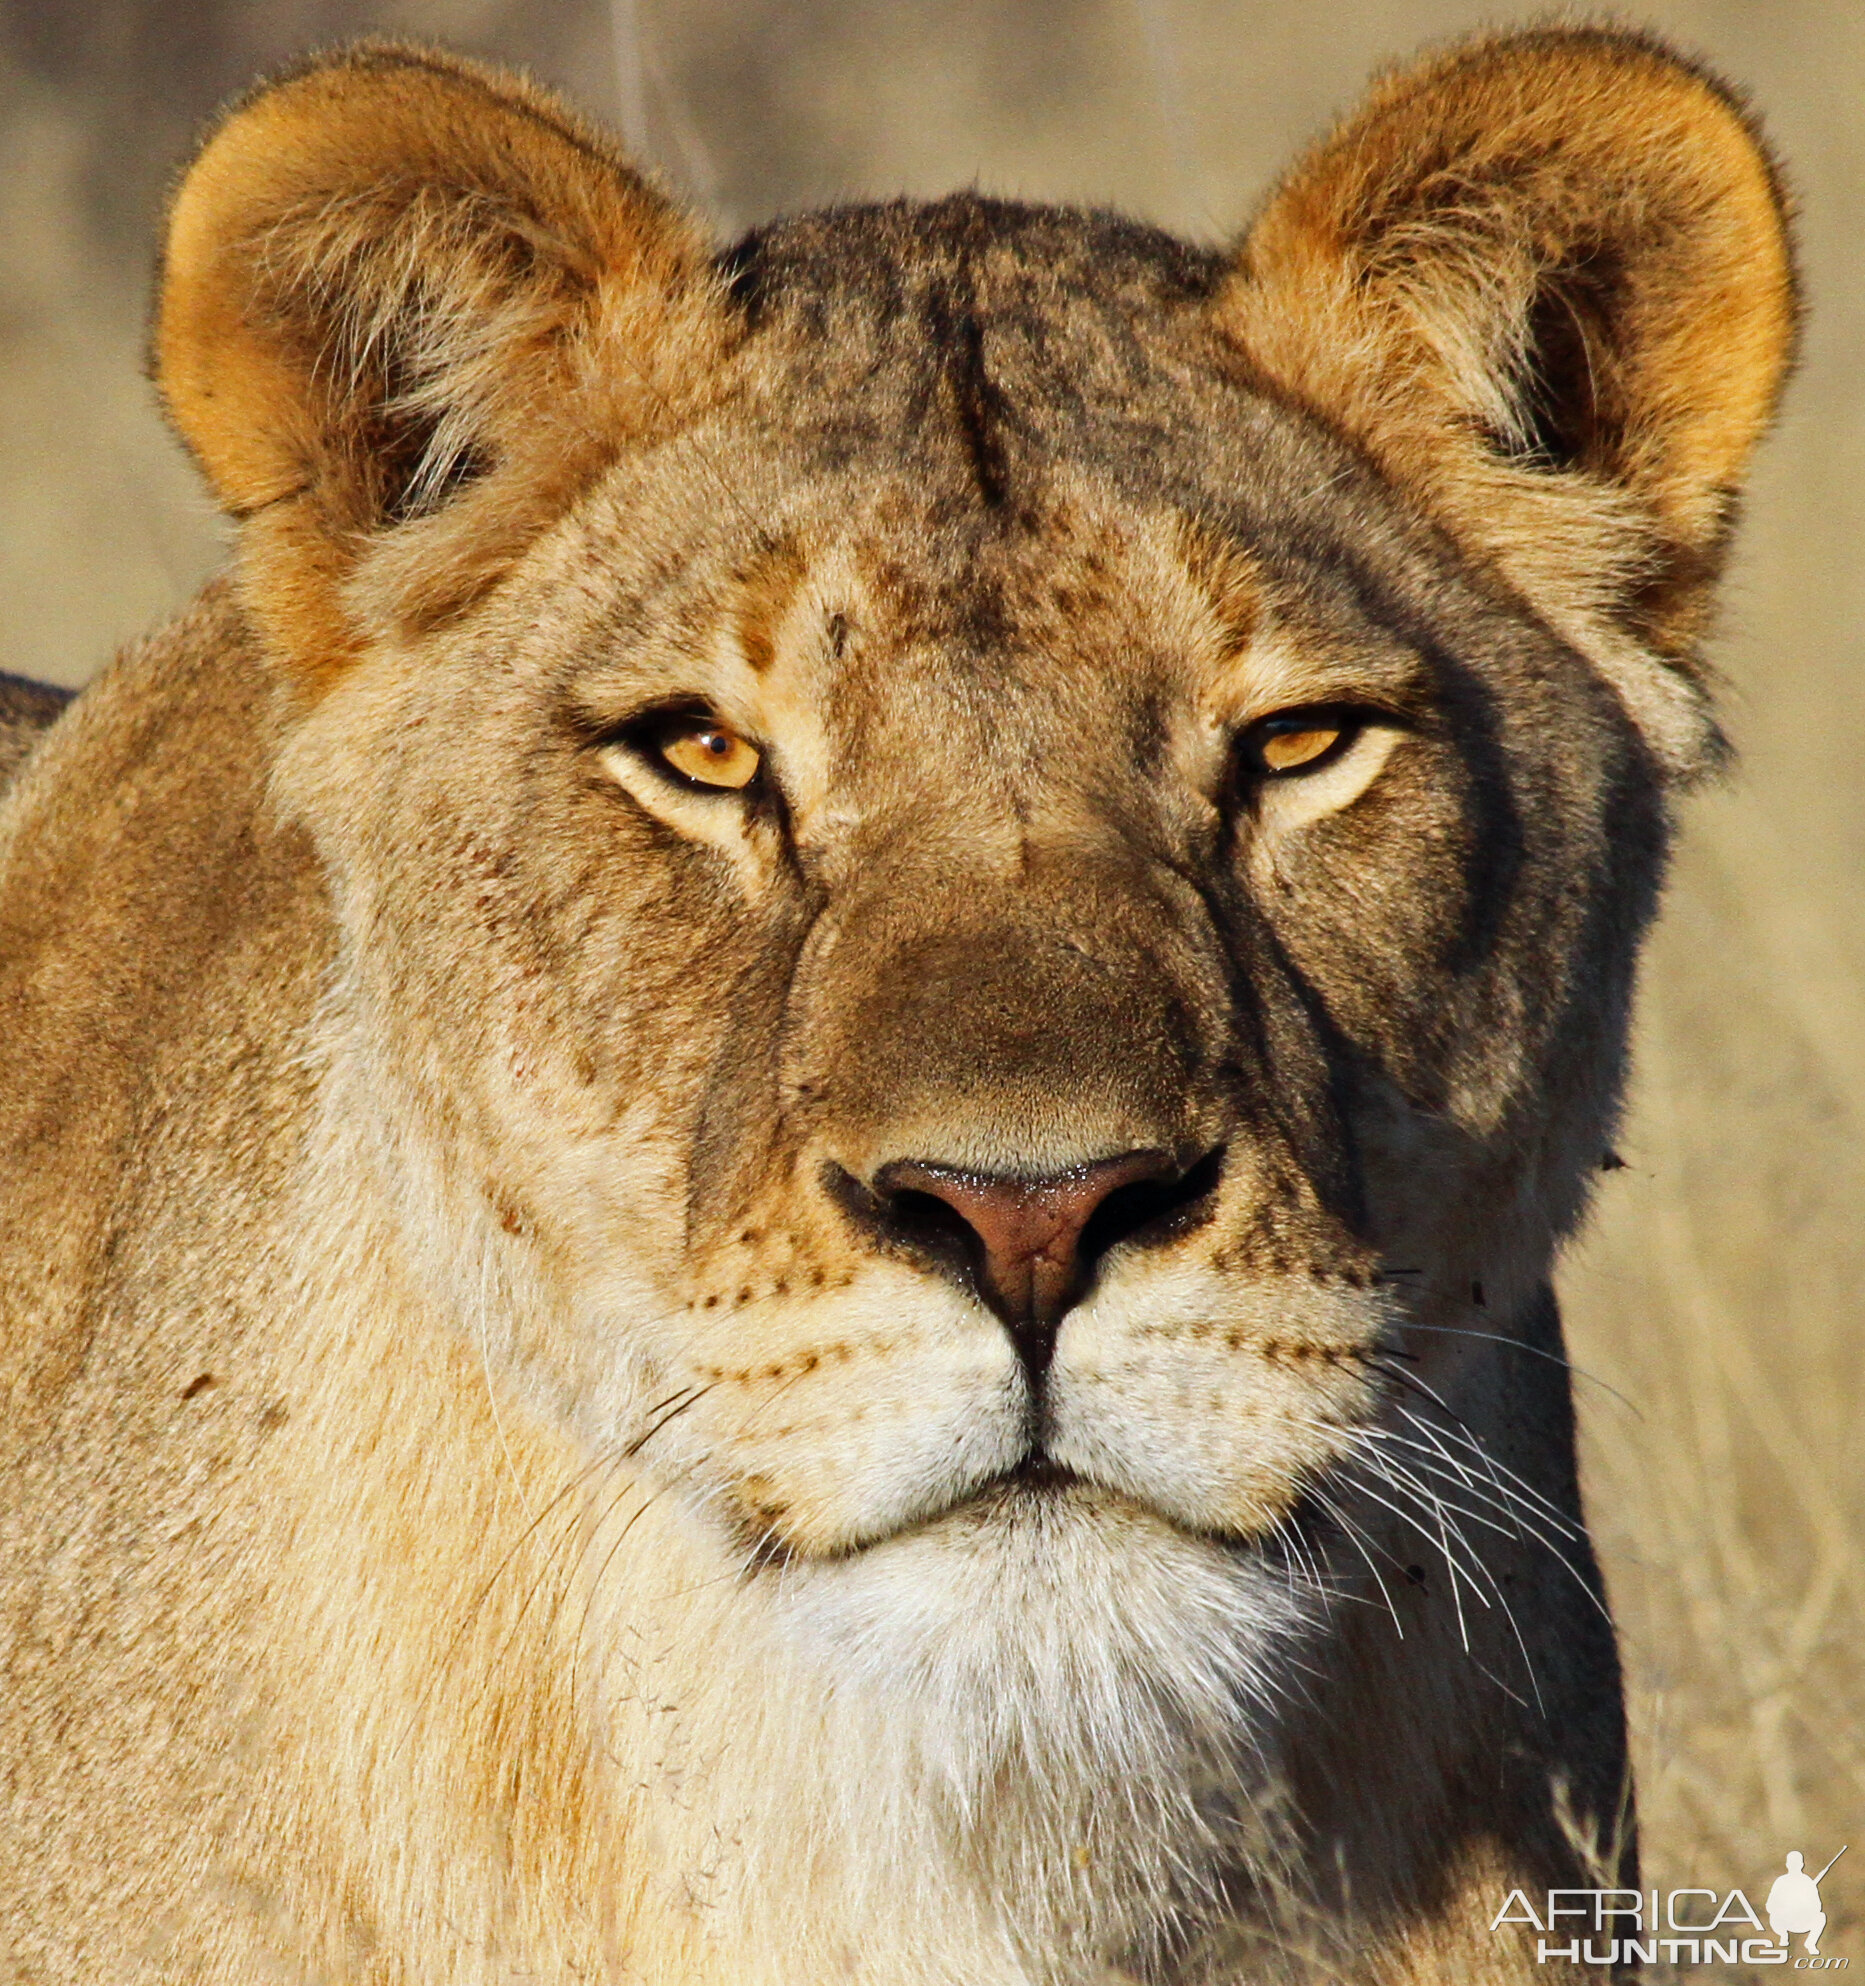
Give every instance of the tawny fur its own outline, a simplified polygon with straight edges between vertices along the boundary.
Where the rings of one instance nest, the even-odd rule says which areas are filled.
[[[160,390],[240,534],[236,569],[59,716],[23,688],[0,698],[0,964],[0,1306],[0,1954],[29,1981],[644,1981],[656,1986],[1060,1986],[1097,1979],[1503,1981],[1540,1977],[1531,1949],[1488,1927],[1506,1892],[1635,1872],[1616,1656],[1582,1515],[1552,1269],[1614,1122],[1636,951],[1662,877],[1670,795],[1719,751],[1699,645],[1740,479],[1791,357],[1795,298],[1778,185],[1727,91],[1638,36],[1558,31],[1470,43],[1388,80],[1287,178],[1235,253],[1208,253],[1114,217],[956,197],[796,218],[720,253],[601,137],[530,85],[434,52],[371,44],[309,64],[236,105],[180,184],[155,330]],[[1048,1181],[1135,1152],[1168,1178],[1122,1206],[1039,1350],[976,1256],[885,1185],[893,1165]],[[677,778],[655,727],[703,718],[761,754],[742,791]],[[1248,770],[1264,720],[1301,709],[1338,725],[1340,748],[1297,778]]]

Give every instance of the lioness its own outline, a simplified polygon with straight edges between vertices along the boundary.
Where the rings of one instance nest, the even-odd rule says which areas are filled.
[[[1633,1877],[1616,1653],[1582,1519],[1551,1259],[1582,1213],[1617,1107],[1636,948],[1659,886],[1671,796],[1719,753],[1698,649],[1741,478],[1789,360],[1796,309],[1780,192],[1750,122],[1722,86],[1637,35],[1552,30],[1468,43],[1387,80],[1279,186],[1239,249],[1212,253],[1116,217],[962,196],[807,214],[719,251],[599,134],[525,82],[424,49],[368,44],[317,60],[250,96],[209,137],[173,201],[154,342],[161,393],[239,533],[235,573],[113,667],[44,735],[0,816],[4,1353],[0,1922],[16,1980],[1034,1986],[1102,1980],[1542,1978],[1506,1892]]]

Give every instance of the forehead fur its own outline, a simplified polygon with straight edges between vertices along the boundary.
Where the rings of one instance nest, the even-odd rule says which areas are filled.
[[[987,509],[1011,503],[1016,462],[1038,438],[1052,448],[1068,427],[1079,445],[1104,421],[1132,408],[1135,394],[1157,395],[1172,355],[1179,358],[1222,274],[1222,260],[1145,226],[1111,214],[1029,206],[961,193],[933,203],[902,201],[801,216],[753,233],[720,260],[730,289],[773,362],[781,351],[785,385],[797,406],[820,406],[825,441],[853,448],[873,437],[883,406],[893,439],[929,453],[943,442]],[[833,381],[836,398],[815,400]]]
[[[1224,275],[1224,258],[1113,212],[1031,205],[957,192],[932,203],[907,200],[832,209],[785,218],[752,232],[720,259],[730,287],[755,326],[783,315],[800,316],[814,330],[852,336],[869,349],[909,341],[936,352],[963,342],[966,323],[981,314],[1016,318],[1077,312],[1125,322],[1210,298]]]

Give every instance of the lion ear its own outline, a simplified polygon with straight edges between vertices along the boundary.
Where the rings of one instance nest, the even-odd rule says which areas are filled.
[[[417,48],[363,43],[266,86],[226,116],[182,179],[170,214],[154,342],[156,377],[172,417],[241,530],[242,588],[274,647],[313,680],[342,665],[373,632],[435,624],[489,586],[615,450],[683,416],[718,368],[727,328],[704,237],[606,143],[551,97],[513,77]]]
[[[1622,689],[1673,755],[1687,760],[1711,734],[1694,681],[1695,657],[1749,454],[1769,421],[1795,344],[1795,286],[1781,189],[1753,127],[1726,89],[1650,41],[1611,30],[1551,30],[1470,42],[1386,80],[1278,186],[1249,235],[1219,301],[1228,328],[1275,383],[1354,438],[1395,482],[1417,494],[1467,550],[1492,561],[1535,607],[1592,652],[1617,648]]]

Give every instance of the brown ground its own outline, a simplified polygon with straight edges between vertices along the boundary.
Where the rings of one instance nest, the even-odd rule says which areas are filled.
[[[1719,652],[1745,765],[1731,788],[1698,801],[1647,978],[1634,1109],[1595,1224],[1564,1276],[1582,1387],[1594,1512],[1627,1640],[1651,1880],[1763,1894],[1791,1846],[1816,1870],[1843,1841],[1855,1844],[1826,1882],[1827,1950],[1865,1964],[1865,1475],[1857,1453],[1865,1391],[1858,1327],[1865,1260],[1865,696],[1861,696],[1865,515],[1865,12],[1852,0],[1660,0],[1635,12],[1753,90],[1798,187],[1812,316],[1803,371],[1759,472]],[[217,526],[137,374],[143,295],[164,175],[214,101],[289,52],[368,27],[439,36],[533,66],[636,133],[646,151],[731,228],[799,203],[973,183],[1026,196],[1108,200],[1208,238],[1232,231],[1291,148],[1352,97],[1369,68],[1448,31],[1546,10],[1393,0],[612,0],[206,0],[11,0],[0,32],[0,669],[77,684],[113,646],[184,598],[220,555]]]

